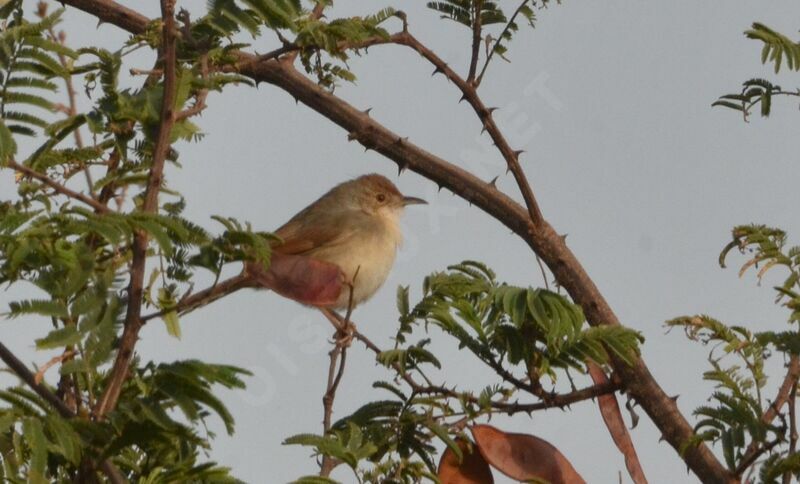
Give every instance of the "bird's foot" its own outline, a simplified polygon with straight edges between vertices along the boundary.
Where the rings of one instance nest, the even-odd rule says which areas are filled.
[[[338,346],[343,348],[347,348],[351,346],[354,336],[356,328],[354,324],[348,321],[344,328],[338,329],[334,337],[334,343]]]

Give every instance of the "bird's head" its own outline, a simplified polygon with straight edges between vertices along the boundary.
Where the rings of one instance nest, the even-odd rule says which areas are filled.
[[[428,203],[421,199],[403,195],[391,181],[382,175],[374,174],[362,176],[351,181],[354,201],[361,210],[369,214],[374,215],[395,217],[399,215],[407,205]]]

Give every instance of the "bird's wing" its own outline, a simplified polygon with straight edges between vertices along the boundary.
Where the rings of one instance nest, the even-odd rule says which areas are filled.
[[[314,249],[323,246],[328,247],[342,243],[352,235],[351,231],[325,223],[305,223],[293,219],[273,233],[284,241],[273,247],[273,252],[290,255],[313,255]]]

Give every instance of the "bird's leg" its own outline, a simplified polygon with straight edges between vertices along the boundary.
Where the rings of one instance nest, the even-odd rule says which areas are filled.
[[[350,346],[352,342],[355,330],[355,326],[350,319],[354,305],[354,301],[353,297],[355,277],[358,275],[359,266],[354,275],[352,281],[346,283],[349,291],[348,305],[346,313],[343,319],[337,314],[341,322],[341,325],[337,327],[337,331],[335,337],[335,341],[336,345],[345,348]]]

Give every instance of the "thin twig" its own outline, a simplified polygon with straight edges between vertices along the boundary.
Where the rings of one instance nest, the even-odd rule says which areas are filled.
[[[333,405],[338,387],[343,375],[346,362],[347,348],[344,344],[337,342],[335,346],[330,352],[330,364],[329,368],[327,388],[322,400],[324,409],[323,426],[324,433],[327,433],[331,428],[331,421],[333,410]],[[328,477],[339,461],[327,455],[323,455],[321,464],[319,476]]]
[[[562,394],[548,393],[545,401],[533,403],[506,403],[506,398],[488,404],[498,410],[508,414],[525,413],[553,408],[563,408],[575,403],[618,391],[623,388],[620,381],[610,381],[605,383],[588,387]],[[418,394],[433,394],[463,400],[476,405],[480,404],[479,399],[469,394],[455,391],[442,386],[422,385],[401,368],[397,363],[392,366],[399,376],[411,387],[412,391]],[[383,352],[379,347],[353,325],[352,330],[353,338],[361,342],[377,356]],[[320,310],[337,330],[345,328],[344,319],[334,311],[326,308],[320,308]]]
[[[71,74],[67,72],[64,78],[65,86],[67,91],[68,99],[67,115],[71,117],[77,115],[77,98]],[[92,179],[90,170],[88,165],[85,165],[83,170],[90,195],[94,198],[94,184]],[[48,28],[48,33],[52,41],[56,42],[63,46],[66,45],[64,32],[57,36],[52,26]],[[73,131],[76,147],[80,149],[84,147],[83,139],[81,134],[80,127]],[[57,55],[60,64],[66,71],[68,67],[66,56],[59,52]]]
[[[37,381],[36,376],[28,369],[26,365],[15,356],[4,344],[0,343],[0,359],[37,394],[55,408],[62,417],[66,418],[70,418],[74,417],[74,413],[66,406],[64,402],[53,393],[43,384]]]
[[[217,283],[203,290],[187,295],[178,301],[176,305],[147,315],[141,316],[140,320],[143,324],[154,318],[162,317],[171,312],[175,312],[181,315],[188,313],[198,308],[206,305],[245,287],[255,287],[252,283],[251,278],[245,274],[240,274]]]
[[[288,64],[293,64],[298,54],[298,49],[294,43],[289,43],[278,33],[284,44],[284,48],[288,49],[286,53],[287,53],[283,60]],[[332,0],[328,2],[321,0],[316,3],[316,4],[309,15],[309,19],[314,20],[319,20],[324,15],[324,9],[330,4],[332,7],[333,2]]]
[[[488,53],[485,61],[480,73],[474,83],[476,89],[480,84],[491,60],[499,44],[502,40],[504,36],[508,33],[516,18],[521,12],[522,10],[530,0],[523,0],[521,3],[509,19],[508,23],[495,41]]]
[[[106,163],[107,167],[106,174],[106,178],[113,174],[118,168],[120,160],[120,155],[119,151],[115,146],[112,150]],[[106,207],[108,203],[114,195],[115,185],[113,181],[110,181],[104,185],[100,192],[98,199],[99,203]]]
[[[298,46],[292,43],[287,43],[280,47],[275,49],[264,54],[252,56],[235,64],[232,68],[227,69],[223,69],[223,71],[238,71],[252,65],[271,60],[276,60],[282,55],[299,50]]]
[[[47,362],[43,365],[42,365],[34,376],[34,378],[37,383],[41,383],[47,370],[54,366],[75,355],[75,350],[68,350],[63,353],[54,357]]]
[[[777,438],[772,441],[766,443],[762,446],[757,447],[754,452],[748,452],[743,456],[734,472],[735,475],[740,475],[749,468],[764,454],[770,451],[784,440]]]
[[[142,69],[136,68],[130,68],[129,73],[133,76],[149,76],[147,77],[157,76],[159,77],[163,75],[163,70],[156,68],[149,70]]]
[[[194,105],[176,114],[176,122],[178,122],[201,113],[201,112],[207,108],[206,101],[210,89],[204,88],[196,92]],[[201,78],[205,81],[207,80],[209,72],[208,63],[208,55],[203,53],[200,57]]]
[[[789,401],[792,389],[800,377],[800,356],[792,356],[789,362],[786,375],[782,384],[777,393],[775,398],[772,403],[762,416],[761,423],[771,423],[778,415],[785,403]]]
[[[170,138],[175,119],[174,107],[176,92],[176,42],[174,0],[161,0],[161,10],[163,23],[162,34],[162,53],[164,68],[164,85],[159,127],[153,151],[153,158],[144,199],[141,210],[146,213],[155,213],[158,208],[158,194],[162,185],[164,164],[170,145]],[[116,358],[106,388],[95,409],[95,415],[101,419],[115,407],[128,373],[134,350],[142,324],[141,315],[144,276],[148,242],[147,232],[139,230],[134,236],[133,248],[125,323]]]
[[[74,191],[59,183],[42,173],[20,164],[13,160],[8,160],[5,166],[21,173],[26,176],[33,178],[41,182],[51,188],[55,191],[70,198],[80,201],[90,206],[99,212],[104,213],[110,211],[107,207],[90,197]]]
[[[474,0],[472,3],[473,13],[472,32],[473,30],[471,58],[466,82],[475,86],[475,77],[480,51],[482,27],[482,12],[483,0]]]
[[[333,405],[338,387],[343,376],[346,362],[347,348],[350,343],[349,334],[342,334],[350,329],[350,318],[354,305],[353,297],[355,280],[360,269],[359,265],[352,279],[348,285],[349,291],[347,313],[341,329],[337,327],[334,335],[335,347],[329,352],[330,360],[326,392],[322,398],[324,408],[323,427],[324,435],[331,430],[331,421],[333,410]],[[328,455],[323,455],[319,475],[327,478],[339,462]]]
[[[538,254],[535,254],[536,260],[541,272],[546,291],[550,289],[546,271],[541,259]]]
[[[795,381],[790,394],[790,398],[788,403],[789,409],[789,421],[790,443],[788,452],[788,456],[794,456],[796,452],[798,438],[798,434],[796,418],[796,398],[798,382]],[[792,479],[792,471],[787,471],[783,476],[783,484],[790,484]]]
[[[331,0],[330,2],[318,1],[315,6],[311,13],[310,18],[315,19],[320,19],[323,15],[325,9],[328,3],[332,6],[334,2]]]
[[[791,356],[788,366],[787,373],[773,401],[761,417],[761,423],[766,425],[771,423],[779,415],[784,404],[788,402],[797,383],[800,378],[800,357],[796,356]],[[747,448],[741,460],[739,465],[735,471],[735,475],[740,476],[761,455],[768,450],[767,446],[762,446],[757,442],[753,441]]]
[[[66,404],[53,393],[43,384],[37,381],[36,375],[33,374],[22,361],[17,358],[4,344],[0,343],[0,359],[21,379],[38,395],[52,406],[63,418],[69,419],[77,416],[66,405]],[[125,484],[127,481],[113,463],[109,460],[106,460],[101,463],[101,469],[113,484]]]

